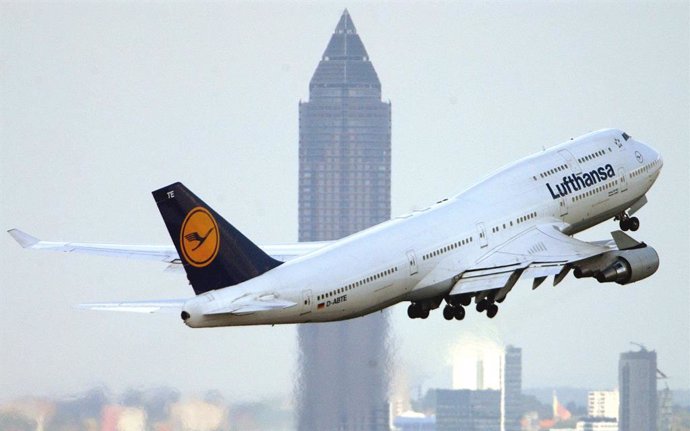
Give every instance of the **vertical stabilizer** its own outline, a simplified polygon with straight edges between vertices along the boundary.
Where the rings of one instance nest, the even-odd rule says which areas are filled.
[[[197,295],[205,292],[238,284],[258,276],[278,266],[282,263],[270,257],[182,184],[178,182],[152,192],[154,198],[192,286]]]

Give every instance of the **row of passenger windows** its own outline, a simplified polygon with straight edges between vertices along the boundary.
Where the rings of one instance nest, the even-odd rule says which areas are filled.
[[[528,214],[517,218],[516,221],[519,224],[525,222],[530,219],[536,218],[537,216],[537,212],[532,212]]]
[[[396,266],[387,269],[371,276],[367,277],[337,289],[331,291],[321,295],[317,295],[317,300],[320,300],[335,296],[346,292],[370,282],[380,279],[384,277],[392,274],[398,271],[398,267]]]
[[[581,194],[575,196],[571,198],[572,202],[578,201],[585,198],[593,195],[597,193],[608,189],[613,187],[618,184],[618,180],[614,180],[607,183],[601,186],[596,187]]]
[[[653,162],[645,165],[633,171],[629,174],[630,178],[636,177],[637,176],[645,172],[649,171],[652,167],[656,167],[660,162],[661,164],[660,160],[657,160]]]
[[[600,150],[593,153],[580,158],[578,158],[578,162],[581,163],[592,160],[598,157],[605,155],[605,151],[601,150]]]
[[[429,253],[423,255],[423,261],[431,258],[442,254],[462,246],[473,242],[473,238],[471,237],[466,238],[446,246],[437,249]]]
[[[537,216],[537,212],[532,212],[530,213],[525,215],[517,218],[515,220],[515,224],[519,224],[527,221],[528,220],[535,218]],[[500,231],[502,229],[500,228],[505,229],[514,225],[514,223],[512,220],[507,223],[509,224],[503,223],[502,225],[494,226],[492,229],[492,233],[496,233]]]
[[[563,171],[567,169],[567,165],[561,165],[554,168],[540,173],[540,178],[545,178],[558,172],[559,172]]]
[[[540,178],[545,178],[549,176],[568,169],[568,165],[564,164],[540,173]],[[598,157],[605,155],[605,150],[600,150],[591,154],[578,158],[578,162],[581,163],[592,160]],[[536,176],[534,176],[533,179],[536,180]],[[608,151],[611,151],[610,147]]]

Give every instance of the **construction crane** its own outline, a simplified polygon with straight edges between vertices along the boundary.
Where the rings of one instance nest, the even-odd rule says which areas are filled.
[[[630,344],[640,347],[641,351],[647,352],[648,350],[644,345],[640,343],[634,342],[631,341]]]

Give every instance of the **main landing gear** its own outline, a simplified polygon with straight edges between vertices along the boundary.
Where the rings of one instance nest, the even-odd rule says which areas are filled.
[[[481,312],[486,311],[487,317],[494,318],[498,312],[498,305],[494,301],[490,301],[490,300],[486,298],[479,301],[476,306],[476,310],[481,313]]]
[[[466,314],[464,307],[461,305],[455,305],[447,304],[443,310],[443,316],[446,320],[450,320],[454,319],[459,320],[463,320]]]
[[[640,226],[640,220],[636,217],[630,217],[624,212],[614,218],[614,220],[619,220],[619,226],[622,231],[637,231]]]
[[[466,307],[470,306],[474,298],[474,294],[465,294],[461,295],[456,295],[445,297],[446,303],[443,309],[443,315],[444,319],[449,321],[454,319],[459,321],[464,319],[466,315]],[[428,318],[431,310],[437,308],[442,301],[441,297],[431,301],[427,300],[411,303],[408,307],[407,314],[412,319],[420,318],[424,319]],[[499,289],[497,289],[484,293],[485,297],[476,302],[476,309],[479,313],[486,311],[486,315],[490,318],[494,318],[497,314],[499,310],[497,303],[501,303],[505,297],[501,298],[500,300],[496,300],[495,296]]]
[[[409,318],[413,319],[418,318],[424,319],[428,318],[430,312],[430,308],[424,306],[424,303],[419,302],[417,303],[411,303],[408,307],[407,313]]]
[[[450,320],[454,319],[459,320],[464,320],[466,313],[465,307],[471,305],[472,295],[454,295],[446,299],[447,303],[443,310],[443,315],[446,320]]]

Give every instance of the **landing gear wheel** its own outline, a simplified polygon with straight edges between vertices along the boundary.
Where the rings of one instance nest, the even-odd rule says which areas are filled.
[[[411,319],[415,319],[417,316],[417,310],[415,306],[415,304],[411,304],[408,306],[407,313],[409,318]]]
[[[614,218],[616,220],[620,220],[619,225],[621,230],[626,231],[630,230],[632,231],[636,231],[639,229],[640,223],[639,219],[636,217],[630,217],[624,212]]]
[[[498,312],[498,306],[495,304],[490,304],[487,309],[487,316],[490,318],[494,318]]]
[[[446,305],[443,310],[443,317],[447,320],[451,320],[455,317],[456,312],[455,308],[449,305]]]
[[[631,231],[636,231],[638,230],[640,226],[640,222],[638,218],[637,217],[633,217],[628,219],[628,226]]]
[[[430,311],[427,309],[421,309],[419,313],[419,317],[422,319],[424,319],[428,318]]]
[[[480,300],[476,305],[476,309],[478,312],[482,312],[488,308],[489,303],[487,300],[483,299],[484,300]]]
[[[456,320],[463,320],[465,316],[466,313],[464,308],[461,305],[460,307],[456,307],[454,311],[454,316]]]

